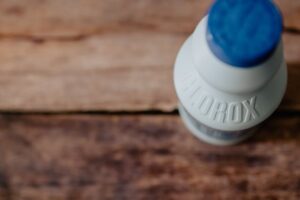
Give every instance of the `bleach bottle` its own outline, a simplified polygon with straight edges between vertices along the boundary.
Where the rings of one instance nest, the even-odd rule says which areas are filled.
[[[281,39],[282,27],[282,18],[280,12],[271,0],[216,0],[210,9],[209,13],[200,22],[193,33],[183,45],[177,57],[174,70],[174,81],[176,92],[180,102],[179,111],[184,122],[190,131],[200,139],[208,143],[219,145],[230,145],[240,142],[252,135],[258,125],[270,116],[280,104],[286,89],[287,81],[287,69],[283,54],[283,47]]]

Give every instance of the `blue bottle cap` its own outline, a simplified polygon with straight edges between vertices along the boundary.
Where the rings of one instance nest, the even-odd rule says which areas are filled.
[[[239,67],[249,67],[257,65],[269,58],[276,48],[281,38],[282,28],[282,17],[280,12],[271,0],[216,0],[210,10],[208,17],[208,25],[206,37],[210,48],[214,55],[224,62],[231,65]]]

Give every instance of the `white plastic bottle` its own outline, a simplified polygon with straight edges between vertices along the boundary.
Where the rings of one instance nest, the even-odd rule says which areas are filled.
[[[237,143],[251,136],[256,127],[273,113],[279,105],[286,90],[287,78],[287,70],[283,54],[283,46],[281,41],[282,25],[282,18],[279,11],[271,0],[216,0],[209,12],[200,22],[193,33],[183,45],[177,57],[174,70],[174,81],[176,92],[180,102],[179,111],[184,122],[193,134],[205,142],[218,145],[229,145]]]

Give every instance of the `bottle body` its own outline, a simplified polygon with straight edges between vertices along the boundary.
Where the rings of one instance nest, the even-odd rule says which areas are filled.
[[[187,128],[199,139],[211,144],[224,146],[227,145],[231,145],[239,143],[253,135],[253,134],[257,128],[258,127],[253,127],[245,130],[235,131],[224,131],[216,129],[209,127],[197,120],[188,113],[180,103],[179,104],[178,109],[183,121]]]
[[[241,68],[233,67],[219,60],[210,50],[206,41],[207,16],[199,24],[192,36],[188,38],[179,52],[175,63],[174,72],[174,80],[176,92],[180,102],[179,109],[180,114],[184,122],[191,132],[199,138],[209,143],[219,145],[229,145],[237,143],[251,136],[258,125],[272,114],[279,105],[286,90],[287,78],[287,71],[283,56],[282,43],[278,44],[277,48],[268,60],[254,67],[248,68]]]

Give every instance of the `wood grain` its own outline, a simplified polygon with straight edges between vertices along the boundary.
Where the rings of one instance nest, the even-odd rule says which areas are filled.
[[[12,37],[16,36],[21,37],[50,38],[64,38],[64,39],[114,30],[121,30],[130,28],[137,29],[144,28],[158,31],[162,31],[182,33],[191,32],[198,21],[207,12],[212,0],[184,0],[166,0],[162,1],[150,0],[141,0],[137,1],[133,0],[69,0],[25,0],[21,1],[17,0],[2,0],[0,3],[0,35],[7,37]],[[284,16],[286,28],[300,30],[300,24],[299,20],[300,14],[300,2],[297,0],[276,0]]]
[[[132,116],[62,115],[0,115],[0,151],[1,155],[0,172],[0,197],[4,200],[63,200],[148,199],[187,199],[247,199],[270,199],[295,200],[300,198],[300,136],[299,132],[300,120],[298,116],[273,116],[249,142],[227,148],[215,147],[204,144],[196,139],[185,129],[177,116],[150,116],[136,115]]]
[[[160,33],[154,31],[136,30],[97,35],[76,40],[64,41],[33,41],[25,39],[17,39],[13,38],[0,40],[0,111],[36,112],[81,111],[133,111],[154,110],[171,111],[176,108],[177,100],[174,93],[172,77],[173,65],[177,52],[187,36],[186,34]],[[300,64],[300,35],[285,33],[284,38],[286,59],[289,65],[289,86],[285,103],[281,109],[289,110],[300,109],[300,100],[298,91],[300,74],[299,68]]]
[[[287,93],[280,110],[293,112],[277,114],[267,121],[256,135],[249,142],[226,148],[213,147],[202,143],[189,134],[177,115],[109,115],[76,115],[0,114],[0,200],[77,200],[136,199],[192,199],[259,199],[300,199],[300,134],[300,119],[297,113],[300,109],[299,83],[300,73],[300,21],[300,1],[288,0],[276,0],[282,11],[285,18],[285,30],[284,39],[286,59],[289,65],[289,84]],[[211,0],[205,1],[189,0],[185,1],[175,0],[156,1],[152,0],[88,0],[84,1],[78,0],[1,0],[0,8],[0,112],[56,112],[79,111],[145,111],[149,110],[170,111],[176,109],[177,102],[173,88],[172,77],[173,64],[179,48],[209,7]]]
[[[147,0],[141,0],[137,2],[132,0],[105,0],[101,1],[91,0],[87,1],[71,0],[60,1],[56,0],[36,0],[18,1],[5,0],[0,2],[0,11],[0,41],[0,111],[35,112],[97,111],[137,111],[152,110],[171,111],[175,109],[177,102],[173,88],[172,69],[176,55],[183,42],[192,31],[209,6],[212,1],[200,1],[190,0],[186,1],[172,0],[161,1]],[[299,85],[300,47],[300,34],[285,33],[284,38],[286,58],[289,65],[290,74],[289,91],[282,109],[291,110],[300,109],[300,104],[297,89]],[[283,9],[287,30],[297,30],[300,1],[284,0],[277,0],[278,5]]]

